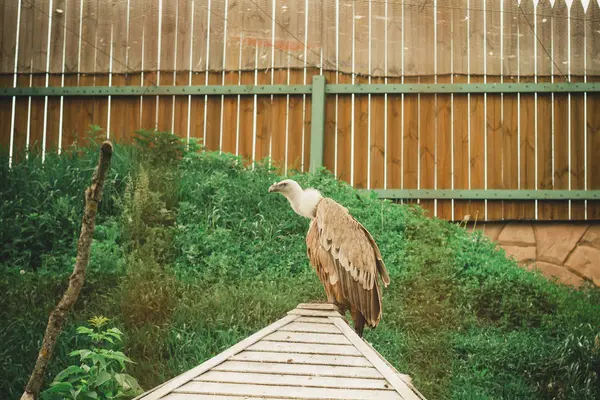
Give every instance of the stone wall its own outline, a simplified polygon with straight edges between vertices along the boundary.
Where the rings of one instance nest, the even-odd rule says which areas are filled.
[[[508,257],[512,257],[521,265],[530,269],[539,269],[545,276],[558,278],[561,282],[578,286],[587,280],[600,287],[600,222],[581,223],[536,222],[477,223],[476,229],[481,229],[485,235],[504,249]]]

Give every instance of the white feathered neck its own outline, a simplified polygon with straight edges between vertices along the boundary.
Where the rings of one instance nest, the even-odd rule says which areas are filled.
[[[321,199],[323,198],[321,194],[318,190],[310,188],[303,190],[300,185],[293,181],[289,189],[282,193],[288,200],[291,206],[296,213],[307,218],[313,219],[315,218],[316,208]]]

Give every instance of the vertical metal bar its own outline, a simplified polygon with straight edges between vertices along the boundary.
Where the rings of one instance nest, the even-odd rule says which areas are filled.
[[[310,171],[314,172],[323,165],[324,147],[325,108],[325,104],[326,96],[325,92],[326,80],[325,76],[321,75],[314,75],[312,84],[311,133],[310,166]]]

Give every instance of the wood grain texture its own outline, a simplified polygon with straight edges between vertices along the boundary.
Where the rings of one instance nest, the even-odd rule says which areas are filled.
[[[277,331],[264,338],[265,340],[279,342],[315,343],[316,344],[340,344],[347,345],[351,343],[340,333],[339,334],[319,333],[288,332],[281,331]]]
[[[289,393],[294,393],[294,396],[306,399],[334,398],[339,399],[356,399],[356,391],[351,389],[316,388],[310,387],[284,386],[260,385],[236,384],[231,383],[227,384],[210,382],[191,382],[176,390],[180,393],[220,394],[271,397],[289,397]],[[365,389],[360,391],[360,398],[395,399],[403,399],[396,392],[384,390]]]
[[[554,156],[554,189],[564,190],[569,189],[569,122],[568,118],[570,105],[569,104],[569,94],[554,94],[554,147],[555,151]],[[555,82],[566,82],[565,70],[568,65],[569,54],[568,53],[568,9],[564,2],[558,2],[553,8],[552,20],[553,32],[553,47],[554,61],[552,71]],[[567,220],[569,217],[569,209],[567,201],[560,203],[556,203],[553,208],[553,219],[560,219]]]
[[[346,377],[361,378],[381,378],[382,376],[375,368],[371,367],[337,366],[339,365],[332,366],[320,364],[280,363],[267,362],[225,361],[212,369],[216,371],[231,371],[235,372],[250,371],[261,373],[277,373],[301,375],[311,374],[318,370],[320,376]],[[363,357],[354,357],[361,360]]]
[[[587,94],[587,153],[587,187],[591,190],[600,190],[600,174],[593,171],[600,171],[600,136],[600,113],[596,111],[600,109],[600,93]],[[600,66],[600,35],[597,34],[596,29],[597,23],[592,21],[600,21],[600,6],[595,2],[590,2],[590,6],[586,15],[586,40],[588,45],[586,51],[586,63],[591,67],[588,71],[594,70]],[[600,201],[588,201],[588,219],[600,219]],[[590,82],[600,82],[600,76],[588,75],[586,79]]]
[[[236,383],[264,385],[304,387],[332,388],[345,389],[368,389],[393,390],[387,382],[383,379],[346,378],[338,377],[325,377],[309,375],[260,374],[262,373],[237,372],[217,371],[209,371],[196,379],[194,381],[205,382]]]
[[[336,345],[295,343],[281,342],[277,342],[262,340],[261,341],[249,347],[248,349],[253,351],[290,352],[294,353],[311,354],[347,355],[354,356],[360,356],[360,354],[352,345]]]
[[[486,113],[487,97],[482,94],[472,94],[470,97],[470,144],[470,158],[469,162],[470,168],[470,189],[485,189],[485,176],[487,167],[486,162],[486,136],[487,132]],[[487,32],[484,23],[485,14],[480,6],[469,11],[469,30],[470,71],[474,71],[471,75],[471,83],[484,83],[484,77],[476,73],[484,69],[485,52],[487,43]],[[474,220],[484,220],[486,216],[485,212],[486,210],[484,201],[471,201],[469,209],[469,213]]]
[[[553,126],[552,124],[553,94],[538,94],[537,103],[537,113],[538,117],[537,130],[537,156],[538,172],[537,187],[543,190],[553,189],[553,181],[552,177],[553,169]],[[552,59],[548,57],[543,49],[552,49],[552,20],[544,16],[552,14],[552,9],[549,2],[540,2],[537,7],[537,15],[535,20],[537,25],[537,30],[539,41],[537,48],[537,66],[538,82],[551,82],[553,63]],[[554,219],[553,211],[555,205],[561,202],[538,201],[538,218],[541,220],[550,220]]]
[[[571,95],[571,162],[570,170],[571,182],[571,189],[576,190],[585,190],[585,180],[585,143],[586,137],[585,128],[586,124],[585,117],[584,93],[575,93]],[[570,47],[571,51],[571,66],[572,82],[584,82],[583,74],[585,70],[586,64],[585,56],[586,52],[585,45],[585,13],[581,2],[573,2],[571,9],[571,35],[570,39],[571,43]],[[586,216],[586,209],[584,201],[571,201],[571,219],[580,220],[584,220]]]
[[[302,364],[309,364],[313,366],[317,365],[321,366],[323,365],[337,367],[372,367],[372,364],[364,358],[359,357],[336,355],[327,355],[305,354],[281,352],[267,352],[245,351],[229,358],[233,361],[241,361],[267,363]],[[293,323],[279,330],[279,332],[285,331],[286,327],[292,325]],[[338,328],[331,324],[338,332],[340,332]],[[323,324],[317,324],[323,326],[330,326]],[[321,375],[321,367],[318,367]]]
[[[536,184],[535,179],[536,148],[535,137],[536,132],[535,125],[535,95],[527,93],[520,96],[520,141],[519,145],[520,171],[520,189],[535,189]],[[518,18],[520,39],[519,44],[519,69],[521,76],[520,82],[534,82],[533,76],[535,72],[531,50],[534,46],[536,38],[532,29],[534,18],[533,3],[526,2],[520,5],[522,11]],[[532,202],[522,202],[522,214],[518,216],[521,219],[534,219],[536,214],[535,209],[535,204]]]
[[[10,133],[13,100],[12,97],[4,97],[0,99],[0,124],[3,128],[0,133],[0,153],[8,155],[9,153],[11,131]],[[9,75],[0,75],[0,88],[7,87],[12,87],[13,80],[13,76]]]

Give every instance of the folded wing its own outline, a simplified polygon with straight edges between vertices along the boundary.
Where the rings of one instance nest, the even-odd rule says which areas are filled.
[[[356,307],[364,317],[369,326],[375,327],[381,318],[381,294],[377,276],[380,275],[386,287],[389,283],[389,277],[377,245],[368,231],[355,219],[348,213],[347,209],[329,198],[324,198],[317,207],[316,217],[312,222],[307,237],[307,250],[308,256],[320,279],[324,285],[329,298],[334,297],[338,302]]]

